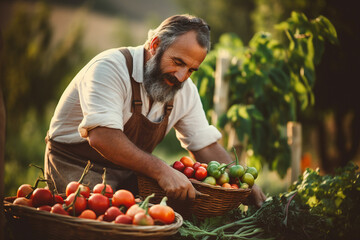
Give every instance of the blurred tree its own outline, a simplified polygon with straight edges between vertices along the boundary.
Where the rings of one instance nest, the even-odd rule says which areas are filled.
[[[77,27],[58,43],[52,41],[53,34],[49,19],[51,10],[45,3],[37,3],[32,10],[21,4],[16,4],[13,18],[8,27],[3,32],[3,48],[0,54],[0,85],[3,90],[5,106],[7,114],[5,160],[5,192],[9,193],[10,189],[18,186],[20,181],[25,179],[18,177],[18,171],[25,172],[25,168],[31,163],[43,165],[44,139],[49,121],[46,112],[53,100],[58,100],[62,81],[68,81],[67,77],[74,72],[74,68],[78,65],[84,55],[84,51],[81,45],[82,33],[81,28]]]
[[[318,150],[322,167],[327,172],[331,172],[338,167],[345,166],[347,162],[355,159],[360,147],[360,106],[359,108],[360,96],[358,93],[357,80],[358,76],[357,68],[360,63],[360,49],[356,46],[360,40],[360,22],[357,15],[357,8],[351,7],[353,2],[349,0],[343,1],[327,0],[329,1],[321,0],[317,1],[305,0],[290,1],[284,0],[257,0],[255,19],[256,30],[267,29],[269,25],[279,20],[284,20],[291,10],[295,10],[303,12],[311,18],[317,15],[323,15],[330,19],[337,31],[340,45],[325,45],[326,49],[323,60],[319,65],[316,75],[317,80],[314,87],[315,99],[315,105],[304,114],[300,115],[300,120],[304,125],[316,127],[318,135]],[[332,129],[328,127],[330,119],[333,124]]]
[[[255,6],[254,1],[250,0],[228,0],[224,1],[214,0],[199,0],[195,1],[191,0],[178,0],[179,5],[183,7],[189,14],[193,14],[204,19],[209,24],[211,28],[211,32],[212,42],[215,43],[218,41],[220,36],[225,33],[232,32],[238,35],[246,45],[254,33],[251,18],[251,14]]]

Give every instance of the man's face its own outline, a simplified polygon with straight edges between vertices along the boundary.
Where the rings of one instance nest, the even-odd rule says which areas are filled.
[[[195,32],[189,32],[180,36],[170,45],[166,51],[165,51],[160,47],[153,48],[154,55],[147,61],[145,66],[144,81],[144,85],[147,92],[154,101],[163,102],[167,102],[171,100],[182,86],[184,81],[189,78],[193,71],[197,70],[207,54],[206,49],[202,47],[197,43]]]

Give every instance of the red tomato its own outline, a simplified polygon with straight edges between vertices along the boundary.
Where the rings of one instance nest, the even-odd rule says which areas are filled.
[[[119,207],[122,205],[128,208],[135,204],[135,199],[133,194],[129,191],[124,189],[120,189],[115,192],[112,198],[112,205],[115,206]]]
[[[207,176],[207,171],[204,167],[200,166],[199,166],[196,171],[195,174],[195,178],[200,181],[204,180]]]
[[[110,202],[109,198],[99,193],[94,193],[93,196],[92,194],[88,200],[88,205],[89,209],[93,210],[97,215],[98,216],[104,214],[106,210],[110,207]]]
[[[105,213],[104,216],[104,221],[108,221],[109,222],[114,221],[116,217],[120,215],[124,215],[124,213],[122,213],[118,207],[113,206],[109,208],[108,208]]]
[[[163,205],[157,204],[152,206],[151,206],[148,211],[149,215],[155,220],[158,220],[166,224],[170,224],[174,222],[175,218],[175,213],[173,209],[171,207]]]
[[[18,197],[20,198],[16,198],[13,203],[13,204],[17,205],[21,205],[26,206],[33,207],[32,200],[33,199],[28,199],[24,197]]]
[[[84,210],[78,217],[80,218],[91,219],[96,219],[96,215],[95,212],[89,209]]]
[[[178,161],[175,161],[173,164],[173,168],[181,172],[184,170],[185,166],[182,162]]]
[[[208,164],[204,163],[201,163],[201,166],[205,168],[206,170],[208,166]]]
[[[237,184],[233,183],[232,185],[231,183],[231,188],[236,189],[238,189],[239,188]]]
[[[77,216],[87,208],[87,201],[80,193],[80,196],[77,196],[76,199],[75,204],[71,207],[66,210],[71,214],[72,213],[74,208],[75,208],[75,215]],[[64,201],[66,206],[68,206],[74,201],[75,197],[75,193],[71,193]]]
[[[18,188],[17,193],[17,197],[25,197],[33,191],[33,189],[31,185],[29,184],[23,184]]]
[[[69,215],[69,213],[65,210],[64,209],[62,204],[57,203],[56,205],[55,203],[54,207],[53,205],[50,212],[53,213],[65,215]]]
[[[196,171],[198,168],[199,166],[200,168],[201,164],[200,162],[195,162],[193,166],[193,169]]]
[[[81,194],[86,198],[89,198],[90,194],[90,189],[89,187],[79,183],[75,181],[73,181],[69,183],[66,188],[66,196],[68,196],[72,193],[75,193],[79,187],[81,188],[80,193]]]
[[[102,215],[98,216],[96,220],[101,221],[103,221],[104,215],[103,213]]]
[[[64,203],[64,199],[60,196],[58,195],[54,195],[54,199],[55,203],[58,203],[63,204]]]
[[[135,215],[133,219],[133,225],[149,226],[154,225],[154,221],[151,216],[148,215],[144,212],[140,212],[136,214]]]
[[[116,217],[114,222],[116,223],[127,224],[132,224],[133,218],[131,216],[127,215],[120,215]]]
[[[223,182],[222,187],[227,188],[232,188],[232,186],[228,183],[224,183]]]
[[[180,160],[180,162],[181,162],[183,163],[185,167],[193,167],[194,163],[194,162],[191,158],[187,156],[183,156]]]
[[[102,192],[104,188],[104,184],[102,183],[98,183],[100,184],[96,184],[93,189],[93,193],[102,193]],[[112,198],[113,196],[113,191],[112,187],[108,184],[106,184],[105,195],[106,196],[109,198]]]
[[[43,205],[45,206],[41,206],[36,209],[38,210],[46,211],[50,212],[52,207],[48,205]]]
[[[191,178],[194,174],[194,169],[191,167],[186,167],[183,172],[188,178]]]
[[[39,207],[45,205],[53,205],[53,196],[49,189],[42,188],[38,188],[34,190],[34,191],[31,198],[32,198],[33,203],[32,203],[34,207]]]

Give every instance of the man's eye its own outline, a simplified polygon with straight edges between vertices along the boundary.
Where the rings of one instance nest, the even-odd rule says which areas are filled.
[[[180,66],[184,65],[183,64],[182,62],[177,60],[173,60],[175,64],[175,65]]]

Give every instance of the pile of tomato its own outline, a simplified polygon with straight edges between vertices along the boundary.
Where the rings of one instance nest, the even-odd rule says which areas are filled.
[[[173,209],[165,204],[168,198],[164,197],[160,204],[148,205],[149,201],[155,194],[150,195],[143,202],[139,199],[135,199],[134,195],[129,191],[125,189],[120,189],[116,191],[104,181],[95,185],[92,190],[87,186],[82,184],[80,180],[68,183],[64,197],[51,191],[46,187],[43,188],[37,187],[37,182],[34,187],[29,184],[23,184],[18,188],[17,195],[12,204],[22,205],[35,208],[40,211],[47,211],[51,213],[82,218],[111,222],[118,224],[149,225],[157,225],[170,224],[175,221],[175,213]]]
[[[180,160],[173,163],[173,168],[183,173],[190,179],[195,179],[202,182],[212,185],[219,186],[227,188],[232,188],[236,189],[241,188],[245,189],[253,186],[256,178],[258,177],[258,170],[254,167],[246,167],[240,164],[239,164],[237,160],[229,164],[220,163],[216,161],[212,161],[207,164],[203,163],[196,162],[191,158],[187,156],[183,156]]]

